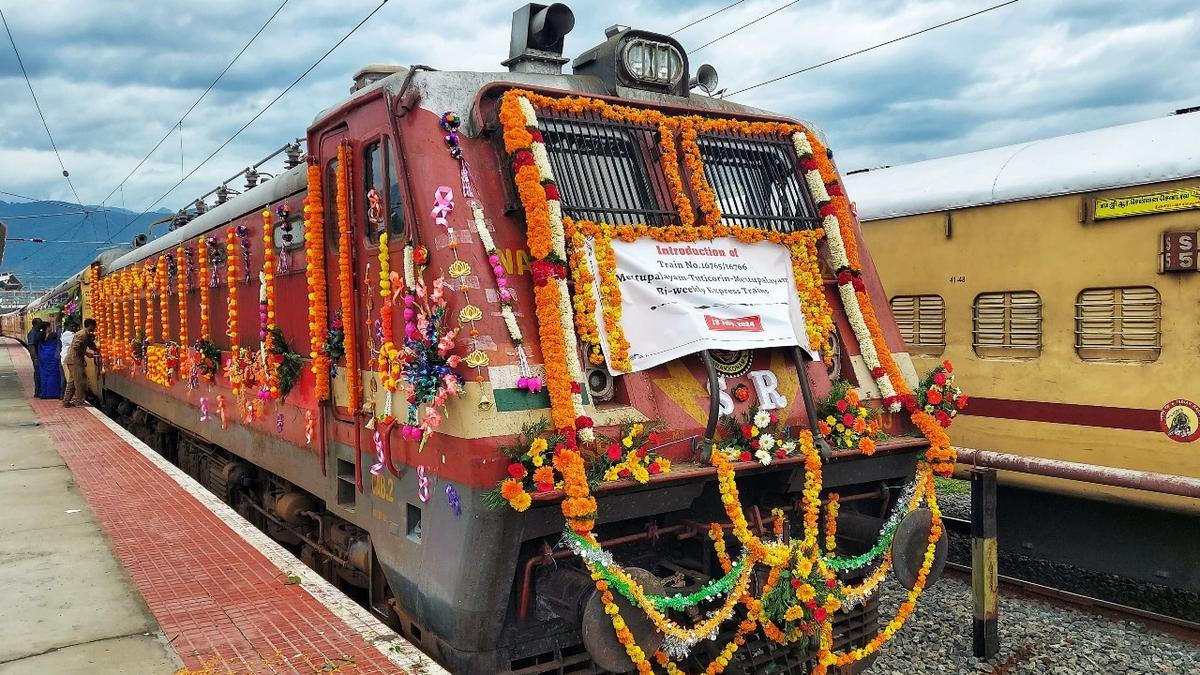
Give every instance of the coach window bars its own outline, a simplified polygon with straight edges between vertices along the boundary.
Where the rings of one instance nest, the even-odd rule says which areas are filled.
[[[945,303],[940,295],[911,295],[892,297],[890,304],[901,335],[911,355],[940,356],[945,350]]]
[[[982,358],[1035,358],[1040,355],[1042,328],[1042,306],[1040,297],[1036,292],[1027,290],[983,293],[975,298],[973,316],[973,345],[975,353]]]
[[[1081,359],[1092,361],[1133,361],[1148,362],[1157,360],[1161,351],[1161,299],[1156,289],[1148,286],[1101,288],[1086,289],[1080,292],[1075,303],[1076,350]]]
[[[704,166],[705,178],[716,195],[725,223],[784,232],[815,228],[820,224],[799,181],[799,169],[791,139],[783,136],[731,132],[727,134],[701,134],[697,141]]]
[[[575,218],[615,224],[642,224],[657,226],[669,225],[675,217],[663,171],[658,162],[658,126],[639,124],[619,124],[604,119],[591,111],[577,114],[548,113],[539,122],[560,195],[563,213]]]

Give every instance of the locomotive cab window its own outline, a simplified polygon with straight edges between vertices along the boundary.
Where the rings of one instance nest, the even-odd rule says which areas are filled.
[[[579,117],[549,117],[539,120],[551,166],[559,192],[564,213],[573,217],[615,224],[665,225],[673,217],[664,177],[659,166],[649,161],[657,151],[657,129],[647,126],[623,125],[605,121],[588,112]]]
[[[334,158],[326,163],[324,182],[322,186],[324,200],[324,217],[326,228],[326,239],[334,251],[339,249],[338,233],[338,219],[337,212],[338,160]]]
[[[701,135],[697,141],[704,166],[704,176],[715,194],[725,222],[731,224],[787,232],[814,227],[818,224],[801,188],[790,140],[744,135]]]
[[[1135,287],[1095,288],[1082,290],[1076,299],[1076,350],[1081,359],[1093,361],[1156,361],[1161,351],[1161,299],[1156,289],[1148,286]]]
[[[1040,297],[1036,292],[1026,290],[983,293],[975,298],[973,313],[973,345],[976,355],[985,358],[1034,358],[1040,355],[1042,329],[1042,306]]]
[[[945,303],[940,295],[912,295],[892,297],[890,304],[901,335],[911,355],[940,356],[945,350]]]
[[[390,142],[385,137],[366,145],[363,152],[363,184],[361,198],[361,209],[363,214],[364,236],[370,245],[377,245],[380,233],[386,225],[390,237],[404,232],[404,220],[395,155],[392,151]]]

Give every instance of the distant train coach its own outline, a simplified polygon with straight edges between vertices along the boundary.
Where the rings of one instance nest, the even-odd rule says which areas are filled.
[[[1164,118],[851,175],[846,179],[901,332],[918,367],[948,359],[960,367],[960,384],[973,398],[955,428],[957,445],[1002,452],[1190,477],[1200,476],[1200,383],[1200,277],[1197,273],[1200,220],[1200,112]],[[1007,490],[1001,494],[1002,544],[1023,553],[1184,588],[1200,588],[1200,500],[1028,475],[1001,475]]]

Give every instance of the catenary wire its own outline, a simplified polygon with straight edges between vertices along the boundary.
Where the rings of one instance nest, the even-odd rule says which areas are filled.
[[[733,7],[743,3],[746,0],[736,0],[736,1],[694,21],[668,34],[669,36],[673,36],[683,31],[717,15]]]
[[[66,180],[75,198],[76,203],[83,205],[62,159],[29,77],[11,30],[3,13],[0,8],[0,19],[3,23],[17,60],[18,64],[31,95],[37,112],[40,118],[62,171],[62,175]]]
[[[152,203],[137,216],[128,222],[110,237],[110,241],[131,225],[147,214],[235,139],[270,108],[292,89],[380,10],[389,0],[382,0],[374,9],[339,40],[264,107],[252,117],[186,175]]]
[[[126,183],[162,145],[169,137],[196,108],[230,69],[240,58],[288,3],[291,0],[284,0],[235,55],[218,75],[213,80],[204,91],[178,119],[175,125],[172,125],[156,144],[138,163],[129,173],[101,202],[103,204],[122,188]]]
[[[740,31],[765,19],[799,2],[799,0],[794,0],[773,10],[734,29],[726,33],[715,38],[695,49],[689,50],[689,54],[694,54],[703,49]]]
[[[1020,0],[1010,0],[1002,3],[928,27],[861,49],[782,75],[731,92],[726,96],[732,96],[828,65],[916,36],[993,11],[1015,3]]]

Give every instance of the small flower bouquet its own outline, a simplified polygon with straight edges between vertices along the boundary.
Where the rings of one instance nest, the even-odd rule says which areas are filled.
[[[953,365],[947,360],[935,368],[924,378],[915,394],[919,409],[933,416],[943,428],[949,427],[953,419],[968,404],[968,397],[954,384]]]
[[[854,388],[845,380],[834,381],[830,394],[818,404],[818,430],[835,450],[859,449],[865,455],[873,454],[876,448],[875,442],[882,439],[878,417],[880,411],[864,405]]]
[[[757,461],[763,465],[769,465],[773,460],[785,458],[797,454],[797,441],[787,438],[786,430],[777,413],[759,409],[755,406],[740,417],[729,415],[722,417],[721,424],[728,438],[718,444],[718,450],[732,461]]]
[[[662,424],[635,422],[631,423],[627,422],[620,426],[620,438],[611,440],[604,449],[589,466],[589,474],[599,473],[602,481],[612,481],[624,478],[632,478],[642,484],[648,482],[650,476],[670,471],[670,461],[653,453],[651,449],[660,444],[657,432]]]

